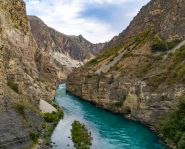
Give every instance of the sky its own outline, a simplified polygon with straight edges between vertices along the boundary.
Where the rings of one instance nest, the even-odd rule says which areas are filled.
[[[110,40],[116,35],[123,31],[129,24],[133,17],[137,15],[142,6],[143,6],[149,2],[149,0],[23,0],[26,2],[27,12],[28,15],[33,15],[37,16],[43,20],[47,25],[57,30],[58,31],[67,35],[81,35],[88,40],[93,43],[105,42]]]

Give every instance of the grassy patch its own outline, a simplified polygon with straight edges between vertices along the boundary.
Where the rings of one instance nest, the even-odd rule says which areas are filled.
[[[185,83],[185,50],[185,46],[182,46],[182,47],[178,49],[173,53],[169,54],[163,66],[163,62],[159,59],[158,61],[159,67],[162,66],[162,72],[156,75],[152,76],[148,78],[148,85],[155,88],[159,86],[161,83],[165,83],[167,85],[171,85],[177,83]]]
[[[93,144],[91,143],[92,139],[91,134],[87,129],[84,124],[82,124],[78,121],[74,121],[72,125],[71,133],[72,137],[72,140],[74,144],[74,147],[77,149],[90,149],[90,146]]]
[[[165,137],[169,139],[170,142],[176,145],[178,149],[184,149],[185,147],[185,98],[184,96],[179,98],[179,103],[177,107],[177,108],[161,121],[160,125],[160,129],[162,133],[163,133]]]
[[[14,106],[15,109],[19,114],[24,115],[25,113],[25,105],[22,103],[15,103]]]
[[[177,39],[172,41],[168,42],[167,41],[168,49],[172,49],[176,47],[174,46],[176,46],[181,42],[179,41],[181,40]]]
[[[176,52],[171,55],[170,58],[172,62],[167,68],[168,74],[169,74],[168,77],[169,75],[167,82],[170,83],[172,82],[173,84],[173,82],[182,81],[183,77],[184,77],[185,69],[185,46],[180,47],[182,48],[176,50]]]
[[[11,80],[8,80],[7,83],[8,86],[17,93],[19,93],[18,84],[16,83],[15,82],[12,78]]]

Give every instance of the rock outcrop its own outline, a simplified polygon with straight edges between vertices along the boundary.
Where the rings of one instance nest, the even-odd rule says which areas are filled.
[[[185,94],[184,75],[185,71],[185,56],[184,54],[185,48],[184,44],[185,36],[184,28],[185,24],[184,16],[185,0],[151,0],[147,5],[143,7],[127,28],[120,35],[115,37],[108,43],[106,45],[107,50],[99,55],[84,66],[76,70],[68,76],[67,85],[68,90],[73,94],[98,105],[113,112],[120,113],[130,118],[155,127],[159,120],[163,118],[169,112],[176,108],[177,98]]]
[[[54,75],[55,74],[61,79],[65,79],[69,73],[73,70],[73,68],[79,67],[81,66],[89,60],[91,59],[103,48],[104,44],[93,44],[88,41],[84,39],[82,35],[76,36],[68,36],[57,31],[47,26],[42,20],[35,16],[28,16],[31,27],[32,32],[39,48],[37,52],[36,59],[39,71],[46,74],[50,73],[48,74],[50,75],[52,71]]]

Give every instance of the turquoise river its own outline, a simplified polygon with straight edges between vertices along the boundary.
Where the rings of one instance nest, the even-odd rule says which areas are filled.
[[[89,103],[71,95],[65,93],[65,84],[61,84],[57,90],[57,93],[55,98],[57,102],[63,109],[65,114],[64,119],[61,120],[55,129],[51,138],[54,143],[53,149],[74,149],[73,144],[70,137],[70,133],[71,125],[74,120],[78,120],[84,123],[91,132],[93,139],[91,149],[168,149],[162,142],[157,135],[157,134],[152,131],[140,123],[125,119],[123,117],[101,109]]]

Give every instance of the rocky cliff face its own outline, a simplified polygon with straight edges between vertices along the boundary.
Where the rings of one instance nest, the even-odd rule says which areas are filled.
[[[76,70],[68,76],[67,83],[68,90],[74,94],[83,98],[113,112],[121,113],[127,117],[137,120],[149,125],[156,126],[159,120],[165,116],[169,112],[176,108],[177,98],[185,94],[184,77],[185,63],[184,59],[185,47],[185,34],[184,30],[185,24],[184,16],[185,0],[153,0],[142,8],[138,15],[133,20],[125,31],[124,31],[118,36],[113,38],[106,46],[108,49],[84,66]]]
[[[97,53],[103,48],[104,44],[93,44],[88,41],[81,36],[82,35],[76,36],[68,36],[61,33],[49,27],[41,20],[37,17],[33,16],[28,16],[31,27],[32,32],[35,38],[39,48],[39,50],[37,53],[36,58],[39,70],[43,73],[44,72],[48,73],[46,72],[50,71],[54,73],[55,72],[60,79],[62,79],[66,78],[67,74],[72,71],[72,69],[80,66],[87,62],[88,60],[93,58],[96,53]]]
[[[36,43],[32,35],[30,27],[28,21],[25,8],[25,3],[21,0],[0,0],[0,130],[1,134],[0,139],[0,148],[15,149],[27,148],[33,144],[32,137],[35,133],[41,132],[44,122],[39,110],[38,109],[40,99],[48,100],[52,99],[55,87],[52,87],[56,84],[50,82],[46,80],[42,81],[35,61],[35,53],[38,48]]]

